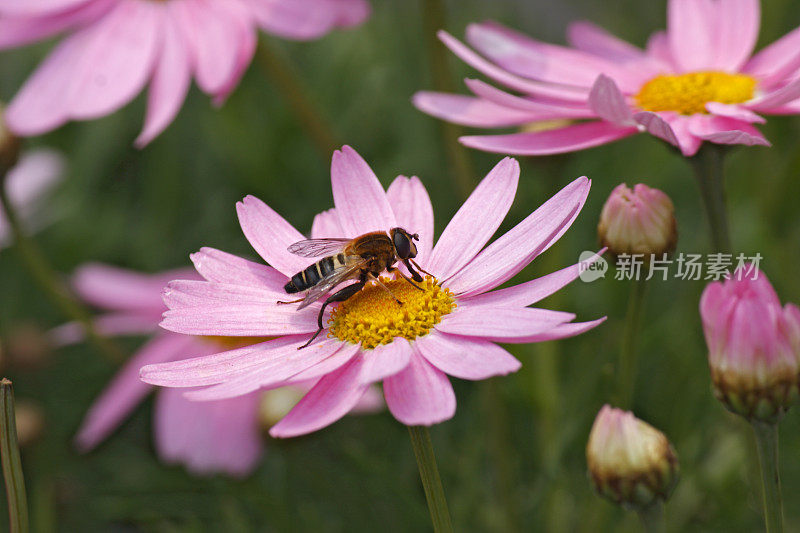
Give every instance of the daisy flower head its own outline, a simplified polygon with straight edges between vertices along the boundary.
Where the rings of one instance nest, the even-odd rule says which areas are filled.
[[[73,120],[95,119],[116,111],[149,86],[145,126],[135,143],[140,147],[146,145],[163,131],[179,112],[193,78],[202,91],[220,105],[237,85],[254,54],[258,28],[282,38],[305,40],[319,38],[336,28],[361,24],[370,11],[366,0],[5,0],[0,3],[0,49],[12,48],[62,34],[66,35],[22,87],[9,105],[7,117],[10,128],[19,136],[40,135]]]
[[[516,371],[521,363],[497,343],[528,343],[569,337],[591,329],[604,319],[575,324],[571,313],[528,307],[574,280],[585,265],[578,264],[516,286],[495,290],[558,240],[576,218],[588,195],[590,183],[586,177],[577,178],[507,233],[485,247],[507,214],[516,193],[520,165],[506,157],[485,177],[449,223],[434,246],[433,238],[434,216],[428,193],[418,178],[397,177],[385,191],[369,166],[351,147],[334,152],[331,173],[334,208],[315,216],[310,238],[352,238],[372,232],[387,232],[398,227],[418,236],[415,261],[428,274],[416,287],[402,276],[382,276],[379,282],[372,282],[343,302],[331,305],[322,319],[323,331],[310,345],[301,349],[318,329],[318,317],[324,298],[298,310],[298,304],[278,304],[288,299],[284,286],[320,258],[300,257],[287,249],[305,237],[265,203],[250,195],[236,206],[244,235],[268,265],[252,262],[207,247],[191,257],[204,281],[182,280],[170,282],[163,295],[169,310],[160,325],[167,330],[194,335],[271,336],[272,340],[244,348],[183,361],[145,366],[140,373],[145,382],[168,387],[203,387],[185,394],[194,400],[219,400],[309,379],[320,380],[270,432],[275,437],[289,437],[309,433],[329,425],[351,410],[372,383],[382,382],[385,402],[396,419],[407,425],[431,425],[453,417],[457,403],[448,375],[474,381]]]
[[[178,360],[260,342],[265,339],[212,337],[183,335],[159,329],[158,324],[165,309],[161,294],[168,281],[176,278],[201,279],[192,269],[175,270],[156,274],[145,274],[101,264],[86,264],[78,269],[73,278],[73,289],[84,301],[107,312],[95,318],[95,327],[103,336],[146,335],[150,338],[114,377],[88,411],[74,440],[81,451],[90,451],[108,437],[154,388],[139,379],[139,370],[143,365]],[[190,472],[200,475],[222,472],[235,476],[247,475],[256,467],[264,451],[261,427],[279,413],[286,413],[315,382],[311,381],[272,391],[256,391],[233,398],[208,402],[191,402],[178,389],[160,389],[156,395],[154,417],[154,443],[160,458],[165,462],[184,465]],[[67,345],[83,340],[82,325],[69,323],[53,330],[49,335],[56,345]],[[371,388],[356,407],[356,411],[374,411],[383,407],[379,392]]]
[[[723,144],[770,145],[754,125],[765,122],[763,114],[800,114],[800,27],[753,55],[760,24],[759,0],[669,0],[667,30],[654,33],[643,50],[588,22],[574,22],[567,31],[568,47],[544,43],[493,22],[471,24],[465,37],[472,49],[442,30],[439,38],[462,60],[508,90],[472,78],[465,81],[473,96],[428,92],[417,92],[413,101],[421,111],[448,121],[481,128],[522,126],[541,121],[570,120],[570,125],[545,131],[461,137],[462,144],[484,151],[525,155],[543,155],[570,152],[601,145],[645,131],[679,148],[684,156],[693,156],[704,142]]]

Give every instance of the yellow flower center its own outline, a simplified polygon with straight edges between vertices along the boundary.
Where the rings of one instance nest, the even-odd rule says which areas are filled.
[[[745,102],[753,98],[757,79],[747,75],[712,71],[687,73],[679,75],[660,75],[648,81],[634,98],[641,109],[648,111],[674,111],[683,115],[689,115],[697,113],[707,113],[705,106],[708,102],[717,102],[725,104],[736,104]]]
[[[202,340],[207,341],[224,350],[232,350],[256,344],[273,339],[275,337],[238,337],[216,336],[198,336]]]
[[[449,289],[441,287],[434,278],[427,276],[423,282],[418,284],[424,290],[419,290],[403,279],[393,280],[384,277],[380,279],[403,304],[399,304],[384,288],[372,282],[332,311],[329,322],[331,335],[341,340],[355,344],[360,342],[363,349],[372,349],[382,344],[388,344],[396,337],[403,337],[410,340],[426,335],[442,318],[456,307],[455,299]]]

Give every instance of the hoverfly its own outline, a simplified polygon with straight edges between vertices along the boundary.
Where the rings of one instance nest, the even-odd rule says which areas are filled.
[[[414,241],[419,239],[418,234],[411,234],[403,228],[396,227],[387,232],[383,231],[371,232],[352,239],[339,238],[310,239],[297,242],[288,247],[288,252],[304,257],[325,257],[294,275],[284,287],[285,292],[290,294],[307,291],[304,297],[290,302],[277,302],[283,304],[301,302],[297,310],[302,309],[318,300],[342,282],[354,279],[359,280],[334,293],[325,300],[318,314],[318,330],[299,350],[309,345],[323,329],[323,313],[329,303],[345,301],[360,291],[370,279],[390,293],[398,304],[403,304],[378,277],[383,270],[390,272],[395,271],[419,290],[424,290],[414,282],[422,282],[423,278],[413,267],[429,275],[413,259],[418,254]],[[393,265],[401,260],[411,274],[411,280]]]

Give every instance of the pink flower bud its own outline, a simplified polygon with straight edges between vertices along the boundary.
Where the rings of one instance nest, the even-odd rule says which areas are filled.
[[[661,191],[642,184],[636,184],[632,190],[623,183],[614,189],[603,207],[598,228],[598,234],[602,245],[608,247],[610,252],[615,255],[626,254],[645,254],[647,260],[651,254],[660,255],[674,251],[677,241],[677,230],[673,204],[669,197]]]
[[[605,405],[596,418],[590,434],[586,450],[588,467],[592,482],[599,493],[617,503],[638,507],[646,507],[659,500],[666,500],[677,482],[678,474],[678,460],[673,448],[664,434],[648,424],[638,419],[631,413]]]
[[[710,283],[704,291],[700,303],[700,312],[709,353],[709,363],[715,394],[728,409],[747,418],[770,422],[778,421],[798,396],[798,372],[800,368],[800,310],[791,304],[782,308],[777,295],[765,275],[752,268],[740,268],[727,281]]]

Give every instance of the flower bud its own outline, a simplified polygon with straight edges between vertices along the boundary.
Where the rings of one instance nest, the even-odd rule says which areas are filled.
[[[764,273],[749,266],[738,269],[732,277],[722,282],[711,282],[703,292],[700,304],[700,312],[709,353],[709,365],[715,395],[729,410],[750,420],[774,423],[778,421],[798,396],[798,372],[800,368],[800,309],[790,304],[782,308],[778,297]]]
[[[636,417],[631,413],[605,405],[600,411],[592,428],[586,450],[588,467],[591,479],[599,494],[619,504],[640,508],[644,508],[658,501],[665,501],[672,492],[678,477],[678,460],[673,448],[664,434]]]
[[[636,184],[632,190],[623,183],[614,189],[603,207],[598,228],[598,233],[602,246],[606,246],[613,255],[628,254],[645,254],[645,261],[652,255],[661,256],[674,250],[677,242],[677,230],[673,204],[669,197],[661,191],[642,184]]]
[[[0,103],[0,175],[2,175],[15,166],[18,160],[20,148],[20,143],[18,138],[8,129],[3,116],[4,107]]]

